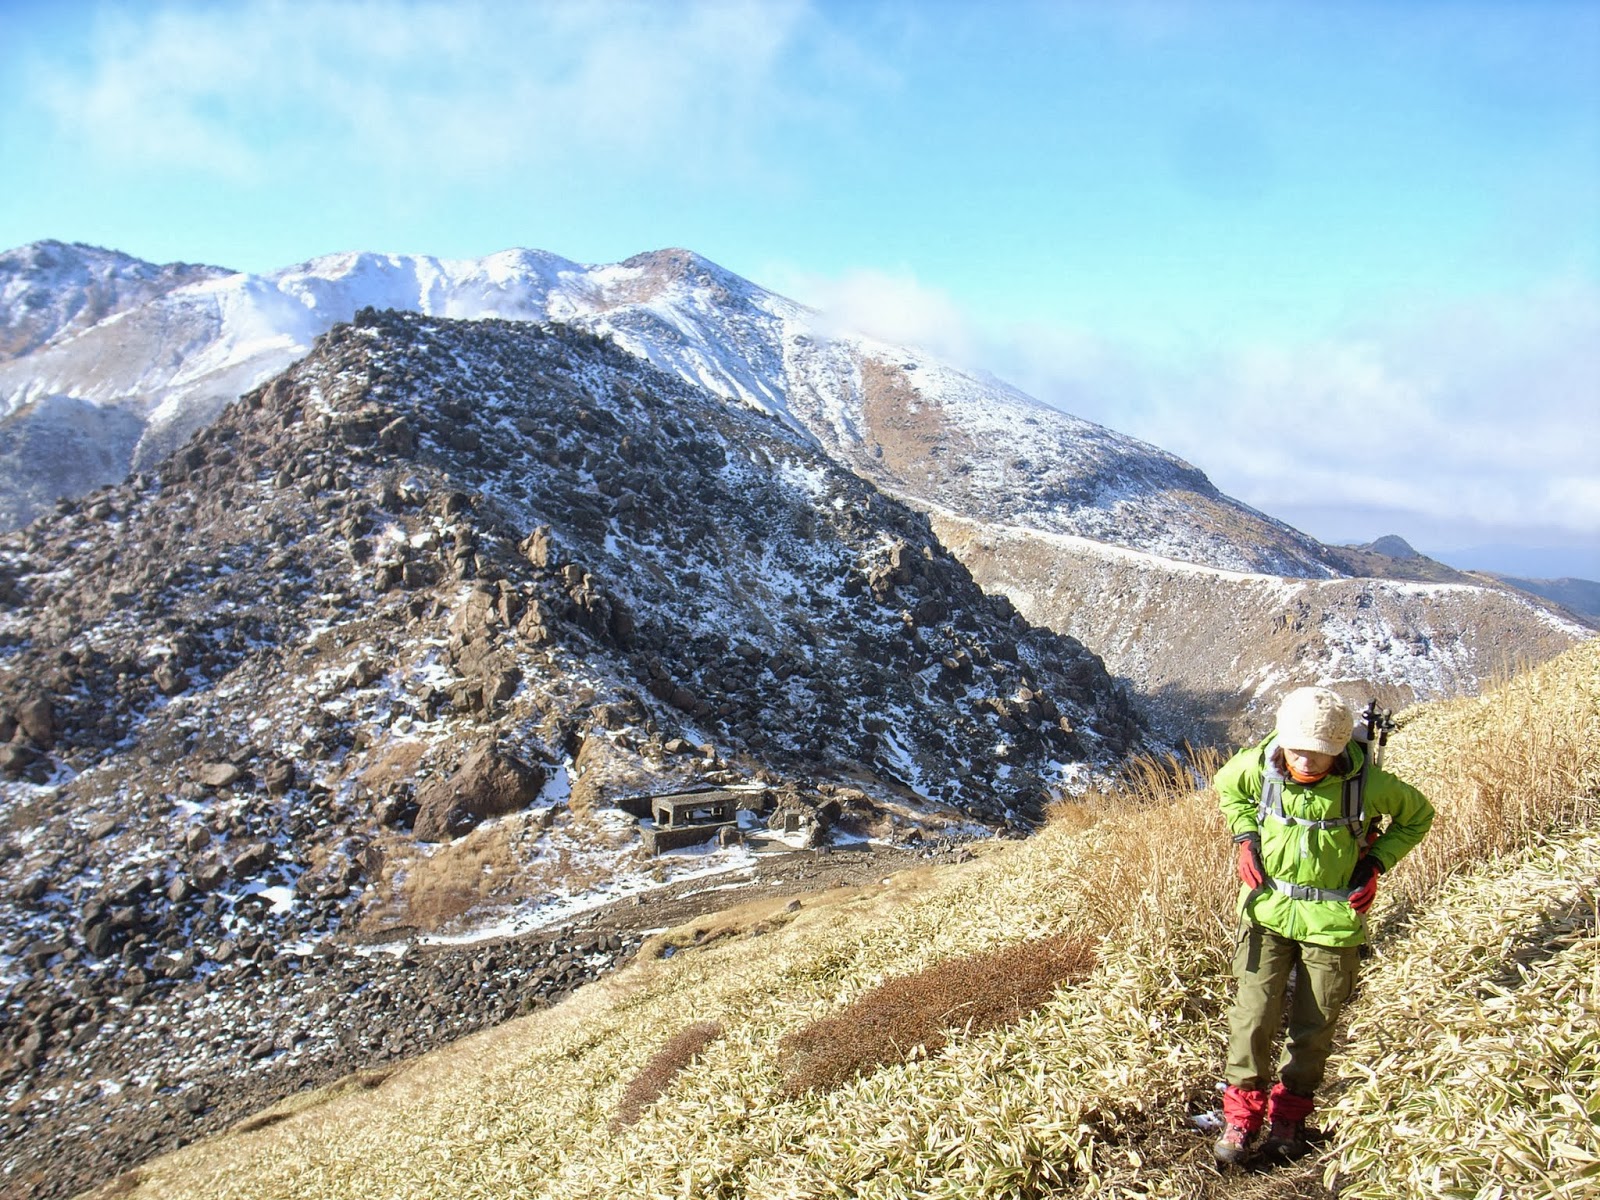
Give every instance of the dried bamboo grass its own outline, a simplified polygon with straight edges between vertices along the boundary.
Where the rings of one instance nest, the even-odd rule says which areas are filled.
[[[829,1090],[886,1064],[942,1051],[952,1032],[980,1033],[1014,1022],[1043,1004],[1060,985],[1087,977],[1095,959],[1092,949],[1073,937],[1056,935],[940,962],[916,974],[893,979],[861,996],[846,1008],[786,1035],[780,1045],[784,1095],[794,1098],[814,1089]]]
[[[1351,1200],[1380,1200],[1421,1195],[1482,1198],[1600,1196],[1600,837],[1584,832],[1546,840],[1490,875],[1455,880],[1367,975],[1363,1001],[1349,1027],[1350,1050],[1341,1072],[1350,1084],[1335,1108],[1339,1142],[1326,1174]]]
[[[702,1021],[692,1024],[675,1035],[649,1060],[628,1085],[619,1104],[613,1127],[619,1129],[636,1122],[648,1105],[660,1097],[671,1084],[674,1078],[691,1064],[693,1060],[724,1032],[722,1025],[714,1021]]]
[[[1037,835],[921,885],[798,914],[793,924],[761,938],[726,942],[636,966],[567,1002],[425,1059],[364,1096],[341,1096],[256,1133],[198,1145],[147,1166],[135,1196],[318,1200],[407,1197],[869,1197],[1202,1196],[1215,1187],[1201,1135],[1185,1129],[1186,1101],[1206,1098],[1218,1065],[1235,886],[1215,802],[1163,767],[1175,790],[1128,801],[1094,797]],[[1416,927],[1457,913],[1454,891],[1526,842],[1554,844],[1562,824],[1592,825],[1600,772],[1582,741],[1599,744],[1600,642],[1518,682],[1504,721],[1476,701],[1410,713],[1391,747],[1391,764],[1430,793],[1442,813],[1433,835],[1385,881],[1379,904]],[[966,955],[1059,933],[1099,941],[1100,962],[1086,984],[1062,990],[1016,1025],[952,1039],[941,1052],[885,1067],[829,1092],[785,1100],[776,1047],[785,1035],[841,1010],[886,981]],[[1415,954],[1412,940],[1395,940],[1354,1007],[1349,1063],[1381,1061],[1414,1084],[1413,1103],[1443,1104],[1423,1062],[1428,1045],[1408,1023],[1437,1001],[1429,991],[1373,1029],[1386,966]],[[688,1012],[726,1029],[628,1129],[613,1133],[608,1118],[650,1052],[639,1031],[669,1027]],[[1361,1120],[1382,1098],[1361,1099],[1359,1072],[1339,1110],[1335,1156],[1381,1135],[1382,1119]],[[1573,999],[1580,983],[1547,969],[1532,992],[1540,1012]],[[1472,937],[1472,955],[1492,964],[1512,951]],[[1416,1153],[1448,1170],[1450,1146],[1432,1144]],[[1503,872],[1482,885],[1487,895],[1513,894]],[[1455,794],[1475,778],[1491,801]],[[1507,1137],[1506,1162],[1535,1152]],[[1507,786],[1483,764],[1504,762]]]

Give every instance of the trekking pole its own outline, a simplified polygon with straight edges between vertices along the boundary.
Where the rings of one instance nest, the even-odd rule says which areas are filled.
[[[1381,767],[1388,736],[1393,727],[1393,711],[1388,709],[1379,709],[1375,699],[1370,701],[1365,714],[1368,729],[1369,747],[1375,746],[1371,753],[1373,767]]]
[[[1393,727],[1393,710],[1379,708],[1374,697],[1369,702],[1363,715],[1367,735],[1365,751],[1360,772],[1360,785],[1363,791],[1369,767],[1381,767],[1384,751],[1389,733]],[[1364,835],[1359,851],[1364,854],[1382,833],[1383,822],[1379,817],[1366,822]]]

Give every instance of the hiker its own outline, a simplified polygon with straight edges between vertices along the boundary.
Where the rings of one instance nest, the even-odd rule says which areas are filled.
[[[1379,878],[1426,835],[1435,814],[1421,792],[1370,762],[1368,745],[1355,738],[1354,714],[1337,693],[1322,687],[1302,687],[1287,694],[1278,709],[1275,731],[1259,744],[1238,751],[1216,775],[1213,784],[1236,851],[1240,922],[1232,969],[1238,987],[1230,1013],[1223,1131],[1214,1148],[1219,1165],[1237,1165],[1251,1158],[1251,1142],[1266,1119],[1271,1123],[1259,1153],[1284,1163],[1308,1152],[1305,1128],[1331,1047],[1335,1023],[1354,986],[1360,947],[1366,939],[1366,914],[1375,897]],[[1271,1054],[1293,972],[1295,977],[1285,1046],[1275,1082]]]

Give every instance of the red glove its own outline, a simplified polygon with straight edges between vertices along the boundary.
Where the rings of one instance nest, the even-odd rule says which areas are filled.
[[[1233,840],[1237,846],[1236,870],[1240,880],[1251,888],[1259,888],[1265,885],[1266,877],[1261,857],[1261,845],[1259,832],[1253,831],[1236,835]]]
[[[1348,902],[1357,913],[1365,914],[1371,906],[1376,896],[1378,879],[1384,868],[1379,860],[1371,853],[1358,858],[1350,880],[1351,894]]]

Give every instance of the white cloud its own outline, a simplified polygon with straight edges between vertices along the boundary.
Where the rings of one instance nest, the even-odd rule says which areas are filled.
[[[327,170],[457,173],[558,168],[602,148],[664,170],[736,162],[749,153],[764,123],[812,102],[787,84],[779,61],[810,35],[824,59],[830,50],[803,0],[677,4],[479,3],[431,0],[413,3],[267,3],[106,8],[83,64],[64,55],[32,59],[32,87],[69,148],[122,170],[214,172],[231,182],[261,182],[319,160]]]
[[[1322,502],[1354,506],[1373,503],[1428,519],[1469,521],[1489,528],[1545,527],[1587,536],[1600,529],[1600,489],[1592,486],[1600,459],[1600,295],[1584,289],[1557,288],[1540,295],[1507,298],[1501,305],[1461,308],[1273,353],[1268,371],[1251,355],[1193,381],[1192,397],[1220,423],[1253,429],[1280,448],[1274,455],[1233,438],[1210,436],[1186,396],[1170,396],[1157,413],[1186,443],[1177,452],[1195,455],[1221,485],[1241,490],[1242,498],[1266,508],[1304,501],[1305,488],[1315,488]]]
[[[906,275],[863,271],[831,282],[795,280],[802,297],[828,308],[839,324],[924,348],[963,365],[985,368],[1045,401],[1178,454],[1204,470],[1221,489],[1249,504],[1331,540],[1401,532],[1447,548],[1484,542],[1595,545],[1600,533],[1600,290],[1572,284],[1363,325],[1311,342],[1155,353],[1080,330],[1040,323],[1003,329],[985,327],[946,293]]]
[[[822,312],[824,330],[863,334],[892,344],[919,348],[953,363],[972,365],[977,343],[975,329],[966,312],[948,293],[925,284],[908,271],[854,270],[835,278],[778,269],[773,289],[801,300]]]

